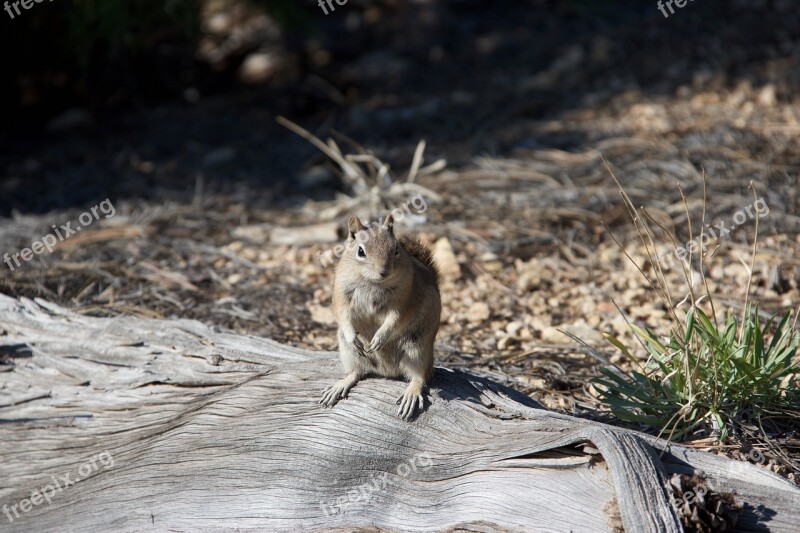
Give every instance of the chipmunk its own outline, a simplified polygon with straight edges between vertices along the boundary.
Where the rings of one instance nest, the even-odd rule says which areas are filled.
[[[396,240],[393,230],[393,218],[390,214],[383,222],[365,227],[355,215],[348,220],[348,235],[344,252],[335,269],[333,293],[333,309],[339,326],[337,335],[341,360],[348,375],[323,392],[320,404],[333,407],[357,382],[370,374],[387,377],[402,377],[410,381],[404,393],[397,399],[398,415],[407,420],[424,407],[423,391],[433,372],[433,348],[440,321],[441,303],[438,285],[438,271],[430,250],[414,238],[403,236]]]

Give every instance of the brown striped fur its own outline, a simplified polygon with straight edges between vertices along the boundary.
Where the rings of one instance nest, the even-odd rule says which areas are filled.
[[[399,415],[407,419],[423,409],[423,389],[433,372],[434,341],[439,328],[441,305],[438,283],[439,273],[431,251],[415,238],[406,236],[394,237],[393,220],[390,214],[381,224],[364,226],[357,217],[351,217],[348,223],[348,236],[344,252],[336,266],[333,293],[333,308],[339,327],[337,335],[341,360],[348,375],[324,392],[321,404],[333,407],[361,378],[371,375],[409,379],[409,385],[398,401],[400,405]]]

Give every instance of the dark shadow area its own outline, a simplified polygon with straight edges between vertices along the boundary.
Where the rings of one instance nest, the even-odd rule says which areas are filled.
[[[454,400],[466,401],[483,405],[480,399],[485,390],[508,397],[511,401],[519,403],[527,407],[539,409],[544,409],[543,406],[528,396],[508,386],[497,383],[489,379],[476,376],[461,370],[437,368],[434,376],[429,385],[432,389],[436,389],[438,396],[447,401]],[[471,389],[465,389],[465,383],[470,383]],[[503,414],[498,417],[503,419]]]
[[[736,531],[766,532],[771,530],[769,523],[772,517],[777,514],[774,510],[762,505],[757,507],[754,507],[748,503],[744,503],[736,525]]]
[[[620,94],[673,95],[683,87],[729,88],[746,81],[755,87],[771,82],[779,99],[795,92],[800,74],[800,12],[792,2],[777,0],[690,3],[666,17],[654,2],[437,0],[418,2],[350,0],[327,14],[315,2],[261,1],[190,2],[124,3],[110,7],[95,1],[81,4],[65,1],[37,4],[13,17],[0,10],[4,79],[0,95],[3,131],[0,140],[0,216],[88,206],[104,198],[190,201],[197,193],[224,194],[252,206],[292,206],[311,198],[330,198],[340,186],[334,174],[309,170],[324,159],[303,141],[274,122],[282,114],[322,135],[334,129],[379,152],[389,162],[407,159],[417,139],[426,138],[431,156],[446,156],[453,167],[481,154],[506,154],[519,149],[556,148],[573,151],[598,138],[580,129],[549,130],[524,123],[549,120],[572,110],[609,105]]]
[[[17,358],[29,358],[33,356],[33,352],[30,346],[26,344],[11,344],[9,345],[0,345],[0,357]]]

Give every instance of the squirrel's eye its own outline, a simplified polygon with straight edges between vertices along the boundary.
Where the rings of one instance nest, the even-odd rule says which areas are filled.
[[[396,245],[395,248],[395,252],[394,252],[396,256],[399,255],[399,246]]]
[[[366,256],[365,250],[364,250],[363,246],[359,246],[357,252],[359,257],[365,258]]]

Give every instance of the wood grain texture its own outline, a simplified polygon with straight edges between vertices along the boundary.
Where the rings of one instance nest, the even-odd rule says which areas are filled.
[[[733,492],[746,504],[738,525],[743,530],[795,531],[800,520],[800,490],[758,467],[669,444],[642,434],[547,411],[519,392],[467,373],[437,368],[426,411],[410,424],[397,418],[395,401],[406,384],[378,378],[361,382],[332,410],[317,406],[319,395],[341,372],[336,354],[308,352],[262,339],[222,332],[193,321],[84,317],[43,301],[18,300],[0,295],[0,358],[11,362],[0,368],[0,505],[12,506],[68,473],[75,479],[95,465],[84,478],[16,517],[0,514],[0,530],[43,531],[351,530],[360,528],[405,531],[451,530],[458,527],[494,531],[679,531],[681,527],[670,507],[664,481],[666,474],[703,471],[711,490]]]

